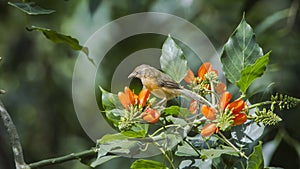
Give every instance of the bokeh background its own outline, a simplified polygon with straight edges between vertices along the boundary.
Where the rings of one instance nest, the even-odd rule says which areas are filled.
[[[0,0],[0,56],[2,60],[0,64],[0,88],[6,90],[6,94],[0,96],[2,101],[12,117],[20,135],[26,161],[30,162],[80,151],[93,147],[95,143],[86,135],[79,123],[73,106],[71,89],[73,68],[79,53],[62,44],[55,44],[47,39],[39,32],[29,32],[25,29],[26,25],[32,25],[50,28],[77,38],[82,44],[97,30],[102,26],[120,17],[135,13],[151,11],[169,13],[183,18],[191,22],[202,30],[209,38],[217,50],[221,51],[223,45],[239,23],[244,12],[248,21],[255,30],[258,42],[265,52],[272,50],[267,74],[255,84],[266,93],[278,92],[300,98],[300,58],[299,54],[300,38],[299,0],[242,0],[238,1],[232,0],[126,0],[119,1],[115,0],[91,0],[87,1],[65,0],[56,1],[46,0],[35,0],[37,4],[45,8],[57,10],[54,14],[48,15],[32,16],[25,18],[23,13],[7,4],[7,0]],[[294,109],[279,113],[283,120],[278,126],[266,129],[263,139],[270,153],[266,158],[266,162],[271,166],[277,166],[287,168],[300,168],[300,131],[299,133],[300,105]],[[149,35],[140,35],[135,37],[129,38],[116,45],[108,57],[112,65],[121,61],[116,58],[128,55],[136,50],[153,47],[160,48],[165,37]],[[13,157],[6,132],[1,121],[0,130],[0,169],[14,169]],[[128,168],[134,159],[121,158],[107,163],[97,168]],[[77,161],[71,161],[66,163],[47,167],[61,169],[70,168],[81,169],[90,168]],[[110,81],[102,82],[102,86],[110,86]],[[115,70],[107,70],[107,77]]]

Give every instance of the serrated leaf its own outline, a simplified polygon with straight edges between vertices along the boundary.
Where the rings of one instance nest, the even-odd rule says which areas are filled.
[[[244,69],[242,70],[240,80],[236,82],[237,86],[239,87],[241,92],[245,94],[248,88],[252,83],[254,80],[263,75],[266,69],[266,65],[268,64],[269,60],[269,56],[270,52],[268,52],[268,53],[261,57],[257,59],[255,63],[253,65],[249,65]]]
[[[121,104],[119,100],[117,95],[112,93],[108,92],[99,86],[100,89],[102,93],[102,105],[105,110],[109,110],[116,109],[114,108],[120,107]]]
[[[254,64],[259,57],[263,56],[263,52],[262,50],[256,42],[255,40],[255,36],[253,30],[250,25],[246,22],[245,18],[243,17],[240,23],[229,39],[224,46],[223,51],[221,55],[221,61],[223,65],[223,69],[226,77],[231,83],[236,84],[236,82],[240,80],[241,76],[241,71],[245,69],[248,65],[250,65]]]
[[[98,158],[90,164],[91,168],[92,166],[93,168],[98,166],[110,160],[121,157],[116,155],[111,155],[109,156],[105,156]]]
[[[264,161],[262,153],[262,142],[260,141],[258,145],[254,147],[254,150],[252,154],[251,153],[247,162],[247,168],[245,169],[263,169],[264,167]]]
[[[34,30],[42,32],[46,38],[50,40],[55,43],[61,43],[66,44],[70,47],[75,50],[79,50],[85,53],[87,57],[89,54],[89,52],[87,47],[84,47],[80,45],[78,40],[70,36],[62,34],[50,29],[46,28],[39,27],[33,26],[29,27],[31,28],[27,28],[27,30],[32,31]],[[94,63],[92,59],[88,57],[89,60],[93,63]]]
[[[132,164],[130,168],[133,169],[167,169],[167,167],[163,164],[159,162],[151,160],[137,159],[139,160],[137,160]]]
[[[45,9],[37,5],[33,2],[21,2],[23,3],[17,2],[8,2],[8,4],[16,8],[29,15],[37,15],[50,14],[55,12],[55,10],[53,10]]]
[[[167,74],[174,80],[178,83],[181,82],[186,75],[188,71],[187,61],[181,49],[169,35],[169,36],[164,43],[162,47],[162,54],[160,58],[160,62],[162,70]]]

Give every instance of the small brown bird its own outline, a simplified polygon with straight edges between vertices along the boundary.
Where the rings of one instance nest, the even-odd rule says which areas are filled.
[[[129,78],[135,77],[141,79],[142,83],[151,93],[157,97],[163,99],[157,104],[162,104],[166,102],[168,100],[180,95],[184,95],[185,96],[203,103],[203,98],[197,94],[191,91],[186,89],[181,86],[176,82],[168,75],[162,72],[155,68],[145,64],[136,67],[134,70],[128,77]]]

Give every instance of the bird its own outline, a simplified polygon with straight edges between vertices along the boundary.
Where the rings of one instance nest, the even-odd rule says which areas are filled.
[[[194,100],[196,100],[202,103],[204,98],[194,92],[191,91],[185,88],[175,81],[168,75],[155,68],[151,66],[146,64],[142,64],[142,65],[137,66],[133,71],[128,77],[129,78],[139,78],[141,81],[144,87],[148,89],[153,95],[163,100],[156,104],[162,104],[173,98],[178,96],[183,95]]]

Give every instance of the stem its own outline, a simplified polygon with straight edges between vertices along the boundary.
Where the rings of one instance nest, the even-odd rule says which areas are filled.
[[[71,153],[71,154],[59,157],[53,158],[48,159],[36,162],[29,164],[30,169],[38,168],[42,167],[59,163],[62,163],[68,161],[77,159],[81,159],[81,158],[93,155],[96,155],[97,151],[97,149],[95,148],[91,148],[93,149],[83,151],[81,152],[75,153]]]
[[[271,104],[274,102],[272,101],[264,101],[266,102],[262,102],[254,104],[250,106],[248,106],[248,109],[250,109],[254,108],[265,105]]]
[[[215,93],[214,86],[212,81],[210,81],[211,91],[211,92],[212,105],[215,105]]]
[[[225,141],[225,143],[226,143],[230,146],[236,151],[240,154],[240,156],[244,157],[247,161],[248,159],[248,157],[236,147],[220,132],[217,133],[222,137],[223,141]]]
[[[155,136],[156,134],[165,129],[171,127],[177,127],[175,126],[180,127],[180,125],[176,124],[178,125],[172,124],[170,125],[164,126],[155,131],[153,134],[149,135],[151,137]]]
[[[164,148],[159,148],[159,149],[163,154],[166,159],[167,159],[171,166],[171,169],[175,169],[175,167],[172,161],[163,149]]]
[[[3,123],[6,129],[9,136],[10,142],[13,152],[16,169],[29,169],[29,166],[25,163],[24,159],[23,152],[19,137],[18,133],[14,124],[9,114],[2,104],[1,99],[0,101],[0,115],[3,121]]]

